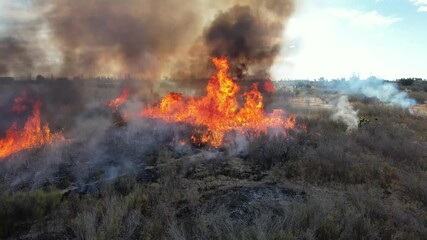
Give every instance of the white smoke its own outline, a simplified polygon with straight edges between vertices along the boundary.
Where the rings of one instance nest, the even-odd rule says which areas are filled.
[[[357,128],[358,126],[358,117],[357,115],[358,113],[349,102],[348,100],[348,96],[344,95],[338,98],[334,103],[332,119],[335,121],[339,121],[344,122],[347,126],[347,131],[349,131]]]
[[[372,97],[376,98],[382,102],[390,104],[395,106],[399,106],[403,108],[407,108],[411,106],[416,104],[416,100],[409,98],[407,93],[399,90],[396,83],[391,82],[387,82],[374,77],[370,77],[369,79],[363,80],[356,78],[351,79],[347,81],[334,81],[328,84],[332,84],[332,89],[351,94],[362,94],[367,97]]]

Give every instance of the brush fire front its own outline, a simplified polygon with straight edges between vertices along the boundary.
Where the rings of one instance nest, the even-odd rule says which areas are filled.
[[[179,93],[169,93],[157,104],[146,107],[142,110],[129,110],[126,104],[129,100],[130,91],[128,87],[123,86],[120,96],[103,104],[109,108],[113,119],[112,125],[118,127],[126,127],[128,122],[144,120],[159,121],[171,124],[181,124],[188,125],[189,133],[178,137],[184,145],[191,142],[193,146],[199,147],[207,145],[217,148],[223,145],[227,134],[239,134],[251,139],[257,138],[262,134],[272,133],[287,136],[289,131],[302,127],[296,121],[296,116],[287,113],[281,109],[275,109],[268,113],[264,111],[263,95],[258,89],[258,82],[253,83],[251,87],[239,86],[229,75],[230,66],[227,57],[215,58],[211,60],[218,71],[210,79],[206,87],[206,94],[198,97],[187,97]],[[7,130],[4,138],[0,140],[0,159],[4,159],[17,152],[39,147],[66,139],[61,133],[52,134],[47,123],[43,127],[40,120],[40,111],[41,101],[28,101],[25,95],[15,98],[13,110],[17,114],[29,108],[30,103],[33,104],[33,113],[20,131],[15,123]],[[270,81],[266,81],[260,86],[266,94],[274,94],[274,86]],[[247,91],[240,94],[243,88]]]
[[[24,127],[22,129],[18,129],[17,123],[13,123],[11,127],[7,130],[4,138],[0,139],[0,160],[5,158],[13,154],[23,150],[39,147],[46,144],[50,144],[56,141],[61,141],[65,139],[61,133],[52,134],[48,124],[42,126],[40,118],[40,111],[41,101],[36,101],[33,106],[33,113],[27,120]]]
[[[287,130],[293,129],[297,126],[295,116],[291,115],[287,116],[283,110],[276,109],[271,113],[264,113],[263,96],[258,90],[258,84],[253,84],[252,89],[244,93],[245,103],[239,108],[238,95],[240,88],[229,75],[229,64],[226,57],[218,58],[213,57],[212,61],[217,69],[217,73],[211,77],[206,88],[206,95],[199,97],[185,97],[181,94],[177,93],[171,93],[165,96],[158,105],[147,107],[142,113],[142,117],[156,118],[168,122],[181,122],[196,126],[204,126],[206,130],[193,135],[191,141],[197,145],[201,145],[208,144],[217,147],[222,145],[226,132],[235,131],[244,135],[256,135],[262,132],[267,133],[269,129],[276,130],[285,136]]]

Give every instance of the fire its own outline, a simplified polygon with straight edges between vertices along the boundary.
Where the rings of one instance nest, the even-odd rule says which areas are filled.
[[[276,91],[272,81],[270,80],[268,80],[264,82],[264,90],[267,92],[271,93],[275,93],[275,91]]]
[[[125,125],[128,119],[128,116],[126,112],[120,111],[119,110],[120,107],[127,101],[129,94],[128,88],[125,85],[122,89],[121,94],[118,98],[112,100],[107,103],[108,107],[112,110],[114,121],[113,119],[113,124],[116,126],[121,126]]]
[[[21,96],[17,97],[14,99],[14,103],[12,108],[12,112],[19,114],[28,110],[29,108],[29,103],[34,104],[34,101],[28,97],[28,95],[27,91],[24,91]]]
[[[121,95],[119,97],[108,102],[108,104],[107,104],[113,111],[114,112],[118,111],[119,107],[124,104],[127,100],[128,98],[129,92],[127,87],[123,87],[122,90]]]
[[[17,124],[13,123],[12,125],[6,132],[5,138],[0,139],[0,159],[3,159],[9,156],[22,150],[34,148],[46,144],[65,139],[61,134],[52,134],[47,124],[41,126],[40,115],[40,108],[41,104],[40,101],[36,101],[33,106],[33,113],[27,120],[25,124],[23,129],[19,130]]]
[[[237,97],[240,88],[232,79],[228,74],[229,70],[228,60],[224,57],[220,58],[212,58],[213,63],[217,69],[217,73],[211,77],[206,88],[207,94],[199,98],[189,97],[185,97],[181,94],[177,93],[171,93],[165,96],[157,106],[150,106],[143,110],[142,116],[161,119],[167,122],[182,122],[197,126],[201,126],[206,127],[206,130],[202,130],[191,137],[192,142],[203,144],[209,144],[215,147],[220,146],[223,142],[226,133],[234,130],[243,134],[266,132],[270,129],[279,129],[281,133],[286,135],[286,130],[295,128],[296,122],[295,116],[285,117],[284,110],[276,110],[268,114],[264,112],[263,105],[263,96],[258,90],[258,85],[254,84],[251,90],[244,93],[245,101],[244,105],[240,109]]]

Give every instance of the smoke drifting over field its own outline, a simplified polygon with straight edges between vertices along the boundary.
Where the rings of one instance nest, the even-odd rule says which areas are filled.
[[[192,7],[193,1],[178,1],[174,0],[160,1],[141,0],[135,1],[120,1],[78,0],[70,4],[66,1],[55,1],[46,15],[46,19],[52,31],[54,40],[58,43],[59,49],[64,56],[61,72],[66,75],[75,74],[121,74],[126,73],[135,74],[149,78],[156,78],[161,70],[164,63],[189,41],[197,28],[199,23],[199,17]]]
[[[11,23],[0,43],[0,52],[4,59],[0,63],[0,74],[22,74],[22,70],[44,74],[57,74],[67,76],[84,76],[108,75],[113,76],[129,74],[154,81],[164,75],[205,77],[209,76],[205,71],[209,66],[209,57],[224,55],[230,58],[233,63],[239,63],[240,67],[235,72],[240,75],[249,70],[253,73],[267,72],[279,52],[283,29],[287,19],[294,12],[295,5],[292,0],[265,0],[259,1],[245,0],[223,1],[209,3],[199,0],[183,1],[173,0],[160,1],[148,0],[122,1],[108,0],[77,0],[70,4],[65,0],[51,1],[38,0],[28,3],[38,14],[35,20],[25,22],[25,27],[14,27]],[[37,51],[36,55],[27,53],[40,48],[46,51]],[[45,64],[39,63],[46,60]]]
[[[409,107],[416,104],[415,100],[410,98],[407,93],[399,90],[396,83],[388,82],[372,77],[366,80],[352,79],[345,81],[339,81],[328,83],[328,87],[332,89],[337,90],[344,93],[353,94],[361,94],[367,97],[372,97],[377,99],[382,102],[405,108]]]
[[[344,122],[347,126],[347,130],[352,130],[357,128],[359,120],[357,113],[349,102],[348,100],[348,96],[341,96],[336,100],[334,102],[334,107],[332,110],[333,112],[332,119],[336,121],[340,121]]]

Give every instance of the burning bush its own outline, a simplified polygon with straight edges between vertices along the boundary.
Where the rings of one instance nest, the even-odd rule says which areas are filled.
[[[29,117],[23,129],[19,130],[17,124],[15,123],[7,130],[4,138],[0,140],[0,159],[3,159],[13,154],[22,150],[34,148],[57,141],[61,141],[65,138],[60,134],[52,134],[47,124],[41,126],[40,113],[40,100],[34,103],[32,116]]]
[[[267,133],[269,129],[275,129],[285,136],[287,130],[296,128],[295,116],[291,115],[286,117],[284,111],[277,109],[268,114],[264,112],[264,107],[262,101],[263,97],[259,91],[256,83],[249,92],[244,93],[246,100],[243,106],[239,108],[237,97],[240,88],[231,78],[228,74],[229,68],[228,60],[225,58],[213,58],[212,60],[218,71],[216,75],[212,76],[206,88],[207,94],[199,98],[185,98],[182,94],[174,93],[170,93],[163,98],[159,105],[146,108],[141,115],[146,117],[157,118],[169,122],[184,122],[196,126],[204,126],[208,129],[201,133],[199,138],[193,135],[192,141],[201,144],[209,144],[215,147],[220,146],[223,142],[225,134],[230,131],[236,131],[242,134],[247,135],[252,132],[258,133],[262,132]]]

